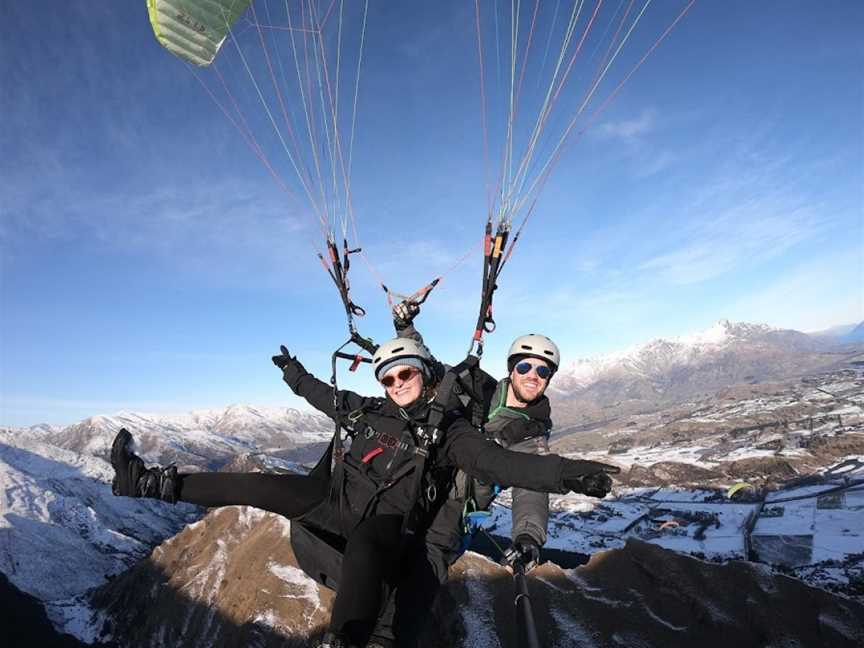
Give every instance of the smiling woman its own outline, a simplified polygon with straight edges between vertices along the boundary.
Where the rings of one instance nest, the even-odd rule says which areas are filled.
[[[376,377],[385,389],[388,395],[398,406],[406,407],[421,397],[424,391],[430,387],[433,381],[432,357],[425,345],[412,339],[400,337],[386,342],[379,346],[372,360]]]

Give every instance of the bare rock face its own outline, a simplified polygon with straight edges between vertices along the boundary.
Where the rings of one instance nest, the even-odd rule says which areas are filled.
[[[96,592],[92,600],[95,606],[104,609],[112,620],[108,630],[121,645],[148,646],[200,646],[281,648],[307,646],[309,637],[322,632],[328,619],[333,594],[315,583],[298,568],[289,541],[290,523],[280,516],[245,507],[225,507],[214,511],[156,549],[149,558]]]
[[[618,646],[697,645],[701,648],[756,645],[859,646],[864,639],[864,605],[771,573],[766,567],[742,562],[708,563],[631,539],[624,548],[595,554],[587,565],[566,571],[549,562],[532,572],[527,581],[542,646],[566,648]],[[328,620],[333,594],[311,581],[297,569],[288,538],[289,524],[277,516],[239,507],[218,509],[154,551],[150,558],[99,590],[91,601],[111,619],[107,630],[120,645],[149,646],[291,647],[312,645]],[[439,594],[419,644],[423,647],[517,648],[513,581],[508,571],[479,554],[467,553],[451,570],[451,581]]]
[[[761,481],[788,480],[796,477],[798,473],[788,460],[778,457],[754,457],[723,464],[724,470],[729,477],[736,479],[749,479],[755,481]]]
[[[642,486],[655,486],[659,484],[702,485],[722,477],[722,473],[690,464],[667,461],[655,463],[649,466],[632,465],[629,471],[622,476],[621,481],[625,485],[633,487]]]

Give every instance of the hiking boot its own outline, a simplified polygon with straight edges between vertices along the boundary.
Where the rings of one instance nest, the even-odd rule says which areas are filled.
[[[357,648],[357,646],[351,643],[344,637],[345,636],[327,632],[322,638],[321,642],[317,644],[315,648]]]
[[[396,644],[395,640],[389,638],[379,637],[372,637],[366,645],[366,648],[396,648]]]
[[[115,473],[112,483],[112,491],[115,496],[140,497],[154,498],[173,503],[177,500],[178,481],[176,466],[146,468],[143,460],[131,451],[133,437],[125,428],[121,428],[113,442],[111,452],[111,463]]]

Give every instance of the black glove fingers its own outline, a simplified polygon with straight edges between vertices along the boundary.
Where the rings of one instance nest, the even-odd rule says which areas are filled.
[[[280,347],[281,354],[272,356],[272,362],[280,369],[284,370],[287,365],[291,362],[292,358],[287,348],[283,344]]]

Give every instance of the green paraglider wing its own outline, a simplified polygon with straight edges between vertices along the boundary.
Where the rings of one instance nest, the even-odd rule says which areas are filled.
[[[147,0],[149,18],[156,37],[163,46],[178,57],[199,66],[207,66],[213,61],[232,25],[249,6],[253,0]]]
[[[727,492],[727,498],[731,499],[739,492],[743,490],[748,489],[753,490],[753,486],[751,484],[744,482],[739,482],[730,487]]]

